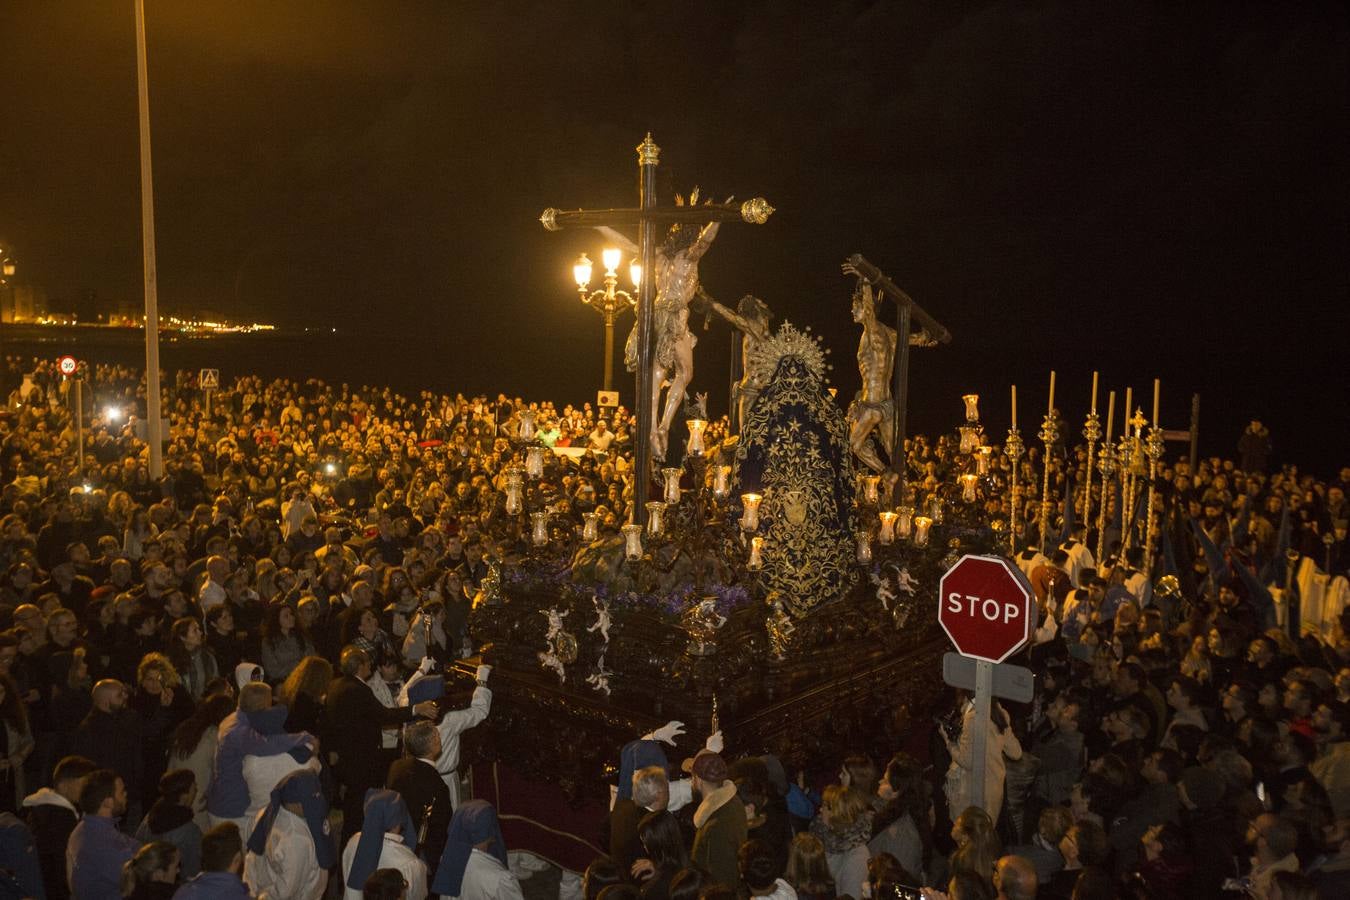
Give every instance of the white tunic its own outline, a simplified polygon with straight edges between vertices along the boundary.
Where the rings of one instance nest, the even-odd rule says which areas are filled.
[[[386,833],[381,854],[376,868],[394,868],[401,872],[408,885],[405,900],[426,900],[428,887],[426,865],[403,842],[401,835]],[[363,893],[361,889],[354,889],[345,885],[360,838],[359,832],[349,839],[342,855],[343,891],[344,900],[362,900]]]
[[[460,734],[483,721],[489,715],[492,693],[486,686],[479,685],[474,692],[468,709],[446,712],[437,727],[442,741],[442,752],[436,763],[436,768],[449,788],[452,806],[457,809],[460,804],[460,781],[457,771],[459,763],[460,743]]]
[[[268,900],[322,900],[328,881],[328,871],[319,869],[312,836],[304,819],[283,808],[278,811],[267,840],[263,855],[247,852],[243,877],[253,894],[260,897],[265,894]]]
[[[282,779],[293,772],[307,769],[318,772],[321,766],[318,758],[311,758],[306,764],[300,764],[288,752],[271,756],[245,756],[242,765],[243,775],[249,791],[249,804],[244,817],[245,825],[240,827],[243,840],[247,842],[257,815],[270,801],[271,793]]]
[[[497,858],[490,854],[476,848],[472,850],[466,867],[458,900],[523,900],[523,895],[518,879]]]

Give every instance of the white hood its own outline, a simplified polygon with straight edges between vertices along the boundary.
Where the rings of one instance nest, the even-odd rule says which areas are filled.
[[[45,787],[24,798],[22,805],[25,809],[46,805],[63,807],[79,817],[79,812],[73,804],[63,795],[51,788]]]

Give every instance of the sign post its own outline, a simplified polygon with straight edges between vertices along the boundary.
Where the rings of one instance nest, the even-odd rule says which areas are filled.
[[[1033,632],[1035,607],[1032,591],[1021,572],[1007,560],[1000,557],[965,555],[939,581],[939,622],[959,653],[974,661],[973,732],[971,736],[971,804],[983,808],[985,803],[985,777],[988,731],[996,670],[1010,656],[1028,642]],[[944,676],[950,684],[954,679],[944,664]]]
[[[74,414],[77,442],[77,455],[76,466],[77,476],[82,478],[83,472],[83,412],[81,380],[76,375],[78,368],[78,362],[73,356],[65,355],[58,358],[58,369],[63,378],[72,381],[69,396],[72,402],[72,410]]]
[[[202,368],[199,374],[199,385],[204,392],[204,407],[205,415],[209,418],[211,414],[211,401],[214,390],[218,389],[219,381],[219,370],[212,368]]]

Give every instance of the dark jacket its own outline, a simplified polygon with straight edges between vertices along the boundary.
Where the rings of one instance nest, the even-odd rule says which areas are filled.
[[[608,844],[610,857],[626,880],[635,860],[643,855],[638,833],[638,826],[646,810],[639,806],[630,798],[621,798],[616,800],[608,818]]]
[[[129,793],[139,792],[143,781],[142,731],[140,717],[134,710],[126,709],[116,712],[104,712],[94,707],[75,731],[71,744],[71,752],[88,758],[103,768],[111,769],[123,778]]]
[[[385,786],[401,795],[411,815],[420,836],[425,831],[426,839],[418,841],[419,854],[427,862],[429,879],[433,878],[445,846],[452,810],[449,788],[434,766],[420,759],[404,757],[393,762],[389,769]]]
[[[722,787],[712,790],[703,799],[695,813],[696,832],[691,853],[692,864],[703,869],[717,882],[734,891],[738,890],[740,881],[738,851],[747,838],[747,826],[744,807],[737,797],[734,783],[725,782]]]
[[[325,717],[328,727],[322,743],[326,750],[337,754],[336,775],[345,784],[362,790],[381,784],[386,773],[381,757],[382,731],[386,725],[402,725],[414,716],[410,707],[389,708],[382,705],[375,697],[369,686],[354,676],[343,674],[330,684],[325,703]]]
[[[79,820],[79,816],[66,799],[49,788],[44,788],[25,798],[23,803],[28,826],[33,836],[48,900],[66,900],[70,895],[66,877],[66,850],[70,835]]]
[[[180,878],[185,880],[193,877],[200,872],[202,832],[193,819],[194,811],[190,808],[167,802],[161,798],[151,808],[135,833],[135,837],[142,842],[164,841],[174,845],[179,850],[181,866]]]

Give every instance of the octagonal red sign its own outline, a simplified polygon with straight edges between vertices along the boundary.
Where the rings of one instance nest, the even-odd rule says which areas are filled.
[[[1036,609],[1033,592],[1020,571],[1008,560],[993,556],[965,555],[939,581],[939,621],[958,652],[965,656],[993,663],[1002,663],[1029,640],[1033,631]]]

